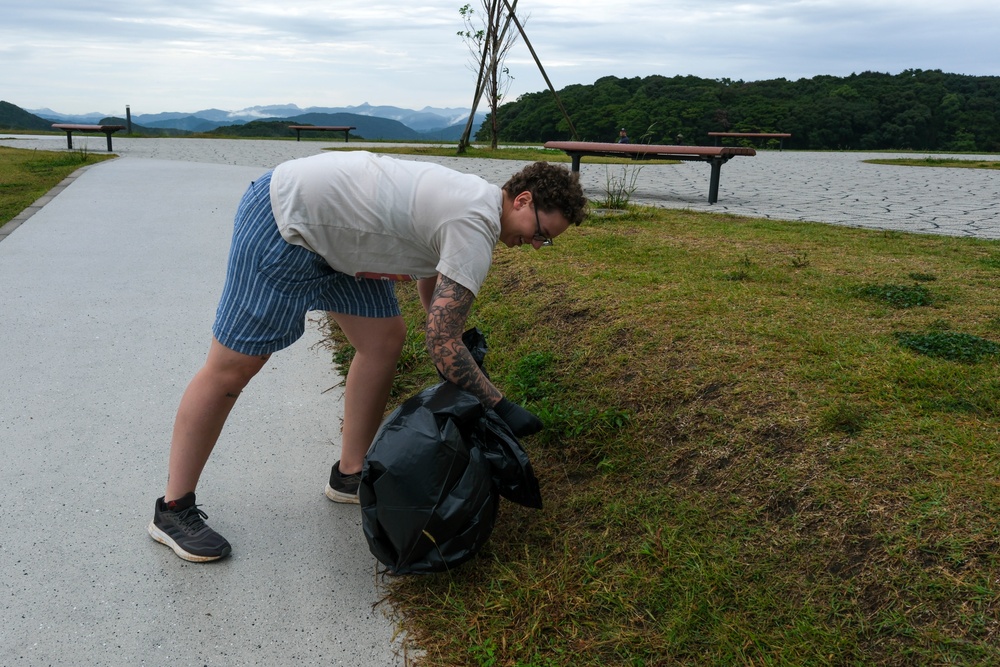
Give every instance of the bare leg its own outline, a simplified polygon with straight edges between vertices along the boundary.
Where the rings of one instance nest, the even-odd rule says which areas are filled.
[[[344,417],[340,471],[345,474],[352,474],[361,471],[364,457],[382,420],[396,370],[396,366],[405,340],[406,326],[402,317],[382,318],[370,318],[330,313],[356,351],[349,370],[345,385]]]
[[[181,400],[175,420],[169,460],[169,470],[165,498],[168,502],[195,490],[203,469],[222,431],[224,425],[241,391],[266,362],[270,356],[248,356],[227,348],[213,338],[205,364],[192,379]]]

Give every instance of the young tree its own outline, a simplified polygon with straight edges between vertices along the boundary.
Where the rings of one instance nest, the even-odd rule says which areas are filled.
[[[479,12],[468,3],[459,9],[465,28],[457,33],[465,41],[471,56],[470,69],[478,72],[475,96],[469,120],[459,144],[459,153],[463,152],[468,144],[473,120],[479,101],[485,96],[489,106],[491,122],[490,131],[492,149],[497,149],[498,138],[497,111],[513,79],[504,62],[507,53],[516,40],[518,33],[511,29],[511,24],[518,0],[508,4],[500,0],[480,0],[481,6]]]

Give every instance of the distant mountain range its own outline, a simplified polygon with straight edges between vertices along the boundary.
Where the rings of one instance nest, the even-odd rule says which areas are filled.
[[[459,140],[468,118],[469,109],[426,107],[418,111],[391,106],[373,106],[366,103],[358,106],[301,108],[293,104],[256,106],[236,111],[207,109],[191,113],[177,112],[131,113],[132,123],[143,128],[203,133],[231,126],[237,126],[258,121],[287,121],[303,124],[355,125],[357,136],[369,139],[398,140]],[[51,122],[98,123],[110,116],[101,113],[65,114],[47,108],[23,110],[33,115]],[[473,135],[485,119],[486,113],[477,113],[474,123]]]

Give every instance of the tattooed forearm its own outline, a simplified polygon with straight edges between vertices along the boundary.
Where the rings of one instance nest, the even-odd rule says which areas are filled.
[[[473,292],[442,274],[433,293],[428,311],[426,338],[428,351],[438,369],[444,377],[478,397],[487,406],[493,406],[503,396],[480,370],[471,354],[462,342],[462,335],[474,298]]]

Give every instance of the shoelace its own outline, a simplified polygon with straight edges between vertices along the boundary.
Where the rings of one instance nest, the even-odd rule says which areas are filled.
[[[208,519],[208,515],[196,505],[177,512],[177,522],[182,526],[194,532],[200,530],[205,526],[204,519]]]

